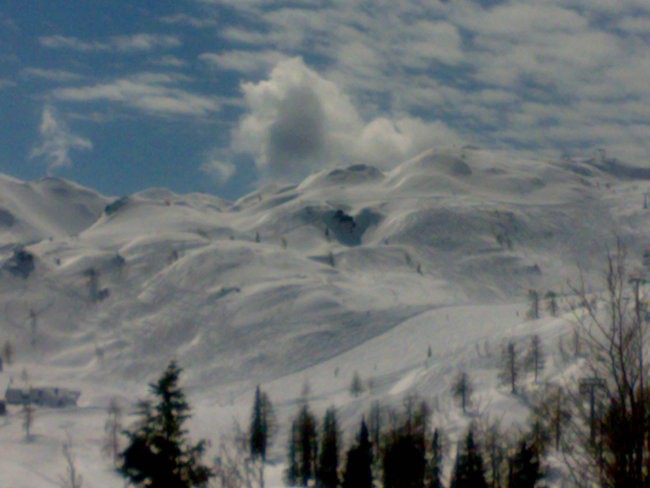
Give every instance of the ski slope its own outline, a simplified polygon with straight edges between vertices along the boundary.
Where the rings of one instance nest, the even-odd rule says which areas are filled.
[[[343,426],[352,428],[375,400],[397,406],[414,391],[439,407],[433,419],[455,437],[479,413],[515,424],[525,422],[527,394],[539,388],[527,379],[521,396],[510,395],[496,380],[501,343],[512,338],[523,346],[533,332],[540,335],[550,355],[543,382],[561,376],[573,367],[555,353],[557,341],[571,334],[571,314],[532,321],[525,320],[526,294],[530,288],[568,293],[567,280],[576,280],[578,266],[588,281],[599,277],[604,251],[615,233],[626,242],[633,265],[638,267],[650,237],[650,211],[641,206],[650,181],[622,176],[591,160],[546,161],[521,159],[510,154],[468,149],[433,149],[386,172],[363,164],[322,171],[295,185],[267,185],[233,203],[200,194],[178,195],[164,189],[150,189],[122,198],[106,197],[67,181],[49,178],[31,184],[0,176],[0,341],[10,340],[16,349],[16,362],[0,374],[3,384],[55,385],[83,391],[78,408],[37,410],[32,442],[23,440],[19,411],[14,406],[0,430],[0,442],[8,453],[0,462],[0,487],[56,486],[65,468],[60,449],[67,430],[73,435],[79,468],[90,486],[115,486],[119,481],[100,451],[106,405],[115,396],[130,410],[172,357],[185,368],[184,383],[195,411],[193,433],[217,441],[236,419],[245,424],[255,384],[262,383],[277,407],[281,427],[292,414],[307,382],[313,407],[320,414],[331,404],[338,406]],[[475,406],[464,416],[448,394],[454,373],[467,369],[476,383]],[[280,487],[285,433],[282,428],[272,451],[271,484]],[[34,267],[26,278],[11,271],[11,260],[18,248],[34,255]],[[354,371],[373,387],[355,399],[348,391]]]

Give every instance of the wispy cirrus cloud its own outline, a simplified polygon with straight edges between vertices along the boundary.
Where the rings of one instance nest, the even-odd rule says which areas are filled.
[[[70,152],[76,150],[90,150],[93,146],[91,141],[73,133],[59,115],[52,105],[46,105],[43,110],[39,130],[39,143],[31,150],[30,157],[44,160],[49,170],[53,170],[59,168],[72,166],[72,161],[70,156]]]
[[[73,37],[57,35],[40,37],[39,42],[44,47],[52,49],[66,49],[81,52],[120,52],[125,53],[146,52],[161,48],[172,48],[180,46],[182,43],[178,37],[170,35],[164,35],[140,33],[140,34],[117,36],[113,36],[107,39],[99,41],[88,41]]]
[[[217,18],[207,17],[198,17],[183,13],[179,13],[172,15],[164,16],[160,18],[160,21],[165,24],[172,25],[181,25],[201,29],[215,27],[219,24]]]
[[[233,50],[220,53],[202,53],[199,57],[200,60],[217,69],[222,70],[239,72],[243,74],[250,75],[270,70],[275,65],[280,61],[288,58],[288,56],[280,51],[268,50],[257,50],[253,51],[237,50]]]
[[[179,83],[187,80],[184,76],[161,73],[142,73],[137,75],[121,78],[105,83],[76,87],[59,88],[52,92],[52,97],[57,100],[68,102],[87,102],[98,101],[119,103],[129,108],[156,115],[179,116],[190,116],[203,117],[220,109],[220,103],[215,97],[200,95],[180,88]]]
[[[27,68],[24,68],[21,73],[24,77],[31,78],[37,78],[55,82],[68,82],[77,81],[85,78],[80,74],[65,70],[57,69]]]

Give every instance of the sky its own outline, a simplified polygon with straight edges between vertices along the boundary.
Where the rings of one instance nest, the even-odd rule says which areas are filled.
[[[52,175],[68,178],[109,195],[125,195],[150,187],[166,187],[180,193],[203,191],[234,199],[266,183],[293,183],[322,168],[369,163],[386,170],[431,147],[473,146],[551,157],[589,157],[598,149],[634,165],[650,166],[650,2],[646,0],[163,0],[152,2],[115,0],[8,0],[0,4],[0,172],[26,180]]]

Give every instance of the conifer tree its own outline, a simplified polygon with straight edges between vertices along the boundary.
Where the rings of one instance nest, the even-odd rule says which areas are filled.
[[[266,462],[266,453],[271,443],[272,437],[275,432],[275,415],[271,401],[266,393],[262,391],[258,385],[255,391],[255,399],[253,403],[253,410],[251,413],[251,421],[249,433],[249,441],[251,457]]]
[[[358,397],[363,393],[364,389],[363,383],[359,374],[357,371],[355,371],[350,385],[350,392],[354,397]]]
[[[275,421],[273,408],[270,400],[267,394],[261,390],[258,384],[256,388],[249,432],[249,448],[252,459],[258,462],[261,488],[264,488],[264,465],[266,462],[267,450],[271,442],[275,427]]]
[[[289,485],[294,486],[298,481],[299,472],[298,461],[298,434],[297,436],[298,429],[297,422],[295,419],[292,423],[289,437],[287,459],[287,468],[285,472],[285,479]]]
[[[511,488],[534,488],[536,484],[543,476],[540,465],[537,449],[532,445],[526,442],[526,440],[522,440],[517,451],[511,460],[508,487]]]
[[[443,454],[440,431],[436,428],[434,431],[431,444],[431,448],[429,460],[427,468],[426,479],[426,488],[442,488],[442,478]]]
[[[383,456],[383,474],[384,488],[423,488],[426,466],[426,457],[424,441],[424,431],[407,420],[403,426],[389,433]]]
[[[308,486],[310,481],[315,477],[315,467],[317,456],[317,435],[316,420],[309,407],[305,401],[300,410],[296,420],[296,445],[297,483],[301,486]]]
[[[373,484],[372,465],[373,461],[372,448],[369,431],[364,418],[362,420],[356,444],[348,450],[343,482],[343,488],[372,488]]]
[[[474,440],[474,434],[473,427],[470,427],[465,440],[465,445],[458,451],[451,483],[450,488],[487,488],[483,460],[482,456]]]
[[[460,371],[457,375],[452,386],[452,393],[454,397],[459,401],[462,407],[463,413],[466,413],[466,408],[470,401],[471,395],[473,391],[473,386],[468,374],[464,371]]]
[[[319,454],[316,481],[317,486],[321,488],[336,488],[339,484],[338,467],[339,469],[339,428],[335,409],[332,407],[326,411],[323,423],[322,429],[321,448]]]
[[[157,383],[150,384],[151,393],[156,401],[146,400],[140,403],[140,420],[134,430],[124,432],[129,440],[129,445],[121,454],[122,462],[119,468],[120,473],[132,484],[139,487],[156,488],[178,488],[205,487],[213,474],[212,470],[203,464],[201,458],[206,448],[206,441],[202,440],[195,444],[190,443],[184,424],[190,417],[190,407],[181,388],[178,384],[182,369],[172,360]]]

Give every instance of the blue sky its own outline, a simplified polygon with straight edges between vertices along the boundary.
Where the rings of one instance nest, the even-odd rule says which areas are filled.
[[[598,148],[636,165],[650,166],[650,3],[646,0],[470,0],[159,0],[155,2],[11,0],[0,4],[0,171],[26,180],[52,174],[69,178],[111,195],[127,194],[150,186],[164,186],[179,192],[206,191],[233,199],[268,181],[293,182],[318,169],[363,162],[387,169],[429,147],[471,145],[550,156],[588,156]]]

